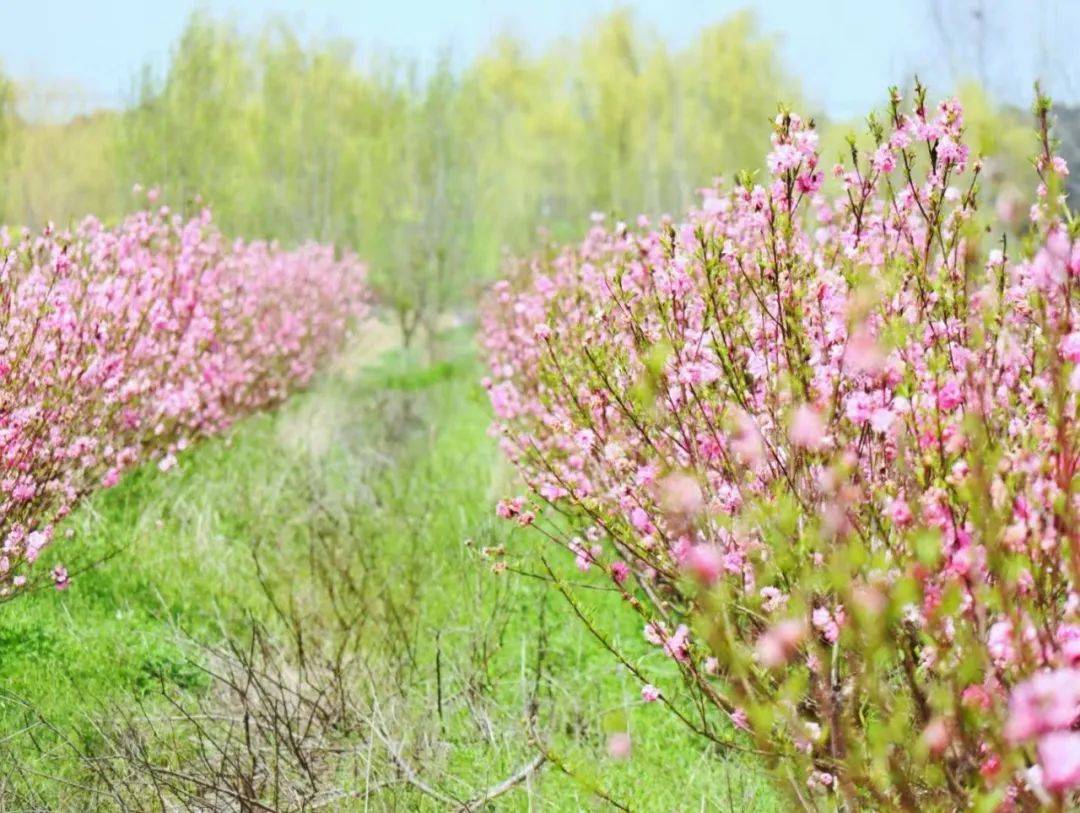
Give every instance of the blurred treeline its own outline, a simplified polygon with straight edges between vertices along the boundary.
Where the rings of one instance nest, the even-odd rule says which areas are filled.
[[[624,217],[680,211],[717,175],[760,166],[778,100],[799,106],[799,87],[780,67],[776,46],[745,12],[700,30],[684,48],[672,48],[621,11],[598,20],[581,35],[539,52],[507,36],[465,65],[449,56],[424,64],[356,52],[349,42],[305,38],[281,22],[253,34],[206,15],[193,16],[176,45],[164,77],[145,69],[126,108],[57,121],[34,121],[18,114],[20,88],[5,80],[0,86],[0,218],[8,223],[36,226],[50,220],[62,223],[90,212],[109,220],[138,204],[130,192],[135,183],[161,187],[164,200],[181,209],[209,202],[227,232],[291,242],[313,237],[356,250],[369,261],[383,301],[393,307],[408,334],[448,309],[473,300],[477,285],[497,271],[503,252],[529,250],[541,228],[562,240],[579,235],[593,210]],[[980,112],[989,139],[1011,138],[984,100]],[[846,149],[840,136],[828,134],[829,163]]]

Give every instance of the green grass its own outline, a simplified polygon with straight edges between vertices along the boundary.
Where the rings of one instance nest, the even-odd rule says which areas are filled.
[[[0,607],[0,684],[9,698],[0,705],[0,724],[37,805],[110,809],[102,797],[79,796],[85,769],[62,743],[66,737],[92,751],[104,715],[139,706],[163,714],[162,685],[179,702],[213,700],[205,646],[244,637],[254,618],[276,635],[289,631],[272,604],[326,632],[324,643],[337,639],[311,551],[319,550],[355,586],[345,606],[358,609],[358,646],[384,728],[416,762],[426,784],[452,797],[468,798],[514,772],[536,752],[526,720],[530,702],[536,702],[536,729],[571,776],[551,765],[496,801],[496,810],[603,810],[596,788],[633,810],[777,810],[781,805],[755,761],[711,752],[660,707],[640,703],[638,683],[598,645],[551,584],[514,574],[495,574],[480,549],[504,543],[534,574],[543,570],[538,556],[553,553],[537,535],[494,518],[493,502],[511,489],[510,476],[486,432],[490,416],[467,335],[456,337],[450,360],[432,366],[395,349],[357,375],[330,376],[274,414],[256,417],[187,453],[176,472],[139,471],[79,509],[67,524],[73,534],[49,551],[78,572],[68,592],[39,591]],[[609,593],[585,590],[586,609],[668,693],[679,691],[671,664],[641,641],[640,628]],[[409,783],[396,783],[362,803],[362,783],[344,758],[338,768],[341,786],[355,793],[329,809],[444,809]],[[624,762],[606,756],[607,734],[629,729],[634,753]],[[336,733],[342,743],[356,743],[362,731]],[[566,578],[565,556],[552,558]],[[394,774],[384,757],[379,769]]]

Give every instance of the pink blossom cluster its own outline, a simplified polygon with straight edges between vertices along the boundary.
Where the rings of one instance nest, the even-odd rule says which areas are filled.
[[[717,743],[744,748],[738,729],[771,761],[800,807],[817,810],[814,795],[837,795],[852,809],[965,809],[977,801],[1004,810],[1069,805],[1080,785],[1080,504],[1076,418],[1080,373],[1080,246],[1060,193],[1064,162],[1053,153],[1046,100],[1039,100],[1039,190],[1023,235],[1007,235],[980,210],[979,165],[964,143],[963,112],[954,100],[930,107],[920,87],[909,111],[894,92],[886,121],[871,120],[869,149],[852,140],[849,159],[823,180],[813,124],[785,111],[777,116],[766,181],[713,187],[684,221],[605,228],[599,217],[582,244],[521,263],[490,295],[483,324],[496,435],[529,489],[530,521],[581,561],[584,536],[592,572],[604,574],[645,622],[645,639],[674,660],[695,700],[683,720]],[[697,725],[698,709],[710,706],[735,726]]]
[[[352,320],[365,310],[364,267],[353,257],[336,258],[332,248],[309,244],[290,252],[264,242],[231,242],[216,229],[208,212],[186,221],[162,207],[132,215],[112,229],[89,217],[71,232],[47,228],[42,234],[0,232],[0,526],[0,595],[9,596],[26,584],[30,567],[53,538],[57,524],[86,493],[115,485],[125,470],[152,460],[164,471],[176,464],[176,455],[196,439],[221,432],[242,416],[272,406],[309,381],[318,366],[343,343]],[[51,575],[58,589],[68,586],[68,571],[58,565]]]

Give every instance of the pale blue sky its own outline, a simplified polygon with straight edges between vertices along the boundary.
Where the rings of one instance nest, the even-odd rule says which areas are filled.
[[[698,27],[746,6],[755,10],[763,30],[777,37],[785,65],[798,76],[812,104],[834,116],[860,115],[882,100],[885,88],[918,72],[939,87],[967,75],[981,75],[994,92],[1014,102],[1027,103],[1033,79],[1042,76],[1056,97],[1074,100],[1080,99],[1080,0],[725,0],[549,0],[533,3],[496,0],[87,0],[0,0],[0,64],[17,78],[37,77],[45,87],[76,82],[83,92],[69,107],[115,106],[127,99],[133,76],[145,62],[163,69],[171,46],[192,10],[206,9],[253,28],[269,16],[282,15],[313,35],[330,34],[355,40],[361,49],[378,49],[421,58],[448,46],[464,58],[476,53],[497,33],[510,30],[538,46],[580,30],[591,18],[617,6],[634,7],[641,22],[675,43],[685,42]]]

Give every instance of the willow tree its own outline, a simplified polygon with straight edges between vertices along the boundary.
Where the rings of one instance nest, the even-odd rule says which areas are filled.
[[[250,186],[256,157],[253,135],[255,77],[245,39],[234,27],[200,14],[192,17],[173,51],[165,77],[155,77],[147,67],[138,82],[137,97],[126,116],[116,155],[120,173],[130,180],[158,186],[177,209],[187,210],[205,200],[214,203],[220,222],[230,229],[245,227],[245,205],[256,193]]]
[[[11,219],[11,187],[16,156],[17,118],[15,105],[16,101],[15,84],[5,75],[0,72],[0,210],[6,223]]]
[[[369,163],[376,195],[365,208],[371,217],[370,229],[378,239],[366,241],[372,248],[372,280],[377,292],[396,316],[407,344],[422,327],[430,340],[438,333],[438,316],[475,297],[479,275],[470,258],[479,189],[475,146],[463,103],[461,83],[446,58],[442,58],[432,73],[421,79],[416,65],[383,68],[379,78],[383,103],[382,126],[370,144],[376,160]]]
[[[768,134],[775,98],[791,95],[770,43],[744,15],[703,32],[688,49],[674,49],[642,28],[628,12],[603,17],[581,35],[536,52],[513,38],[501,38],[468,65],[455,65],[445,56],[430,67],[406,60],[360,57],[346,42],[302,38],[289,26],[275,22],[254,37],[206,16],[195,15],[178,42],[164,77],[143,76],[136,102],[124,115],[117,171],[128,180],[160,185],[174,206],[185,207],[197,199],[211,203],[225,229],[294,241],[315,237],[354,249],[370,260],[372,281],[409,342],[419,333],[436,334],[440,315],[474,301],[476,289],[498,273],[503,253],[529,251],[543,229],[563,240],[581,231],[590,213],[597,210],[622,218],[680,210],[716,173],[733,170]]]

